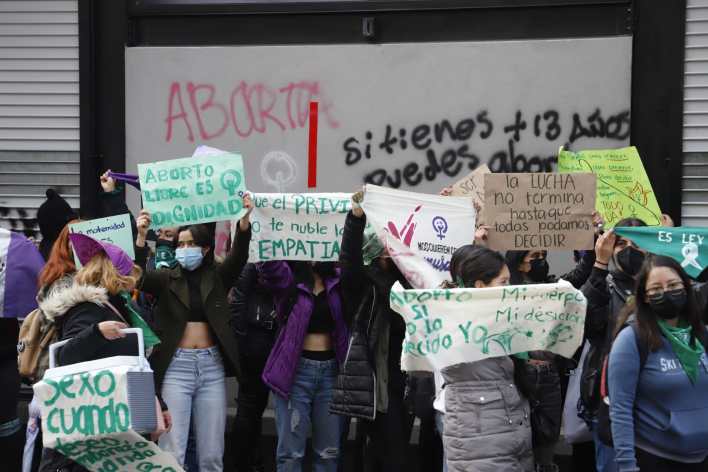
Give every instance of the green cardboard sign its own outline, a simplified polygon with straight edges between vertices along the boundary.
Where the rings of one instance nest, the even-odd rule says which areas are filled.
[[[135,258],[133,236],[129,214],[119,215],[75,223],[69,226],[69,232],[74,233],[83,234],[91,237],[97,240],[111,243],[119,247],[134,260]],[[83,267],[74,253],[75,264],[77,268]]]
[[[246,213],[243,209],[242,198],[246,189],[242,157],[237,154],[223,154],[202,159],[185,158],[138,165],[143,207],[152,214],[152,228],[156,228],[221,221],[240,218]]]
[[[619,220],[629,217],[634,217],[642,220],[648,225],[653,226],[661,224],[661,212],[650,182],[636,148],[632,146],[624,148],[607,150],[588,150],[577,152],[566,151],[561,149],[558,158],[558,172],[594,172],[597,176],[597,187],[596,210],[601,213],[605,220],[605,228],[612,228]]]

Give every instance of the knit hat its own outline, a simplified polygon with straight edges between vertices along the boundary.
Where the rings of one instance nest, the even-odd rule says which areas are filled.
[[[37,219],[39,227],[43,240],[40,246],[40,251],[46,260],[53,244],[66,224],[77,216],[67,202],[53,189],[49,187],[46,191],[47,200],[40,206],[37,212]]]
[[[85,265],[97,254],[103,253],[108,257],[120,275],[126,276],[132,271],[134,264],[131,258],[119,247],[104,241],[100,241],[83,234],[75,233],[71,233],[69,236],[75,254],[81,264]]]

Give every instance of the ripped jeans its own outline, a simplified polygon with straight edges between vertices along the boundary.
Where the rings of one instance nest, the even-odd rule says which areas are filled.
[[[336,360],[319,361],[302,358],[299,361],[289,400],[275,395],[276,428],[278,433],[277,458],[277,472],[301,472],[308,436],[312,428],[313,472],[336,472],[340,456],[340,442],[343,423],[343,417],[329,413],[329,408],[338,371]]]

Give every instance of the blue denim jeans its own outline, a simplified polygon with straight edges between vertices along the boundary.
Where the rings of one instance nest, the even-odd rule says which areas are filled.
[[[329,408],[338,371],[336,360],[319,361],[301,358],[298,364],[294,382],[288,399],[275,395],[276,426],[278,434],[277,457],[277,472],[301,472],[308,436],[312,428],[313,472],[336,472],[340,455],[340,443],[343,424],[343,418],[329,413]]]
[[[618,472],[618,467],[615,461],[615,453],[613,448],[605,444],[599,437],[596,420],[589,425],[591,430],[595,447],[596,467],[597,472]]]
[[[160,438],[159,444],[161,448],[172,453],[176,457],[180,464],[184,466],[188,437],[191,423],[194,428],[197,446],[197,453],[200,472],[214,472],[223,470],[224,439],[226,419],[226,393],[223,361],[217,346],[205,349],[177,349],[165,375],[162,387],[162,396],[167,405],[172,417],[173,425],[171,431]]]

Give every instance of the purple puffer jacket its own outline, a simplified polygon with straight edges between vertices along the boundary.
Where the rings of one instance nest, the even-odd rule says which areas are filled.
[[[314,295],[309,287],[304,284],[297,284],[295,304],[291,300],[292,287],[295,282],[290,266],[284,261],[274,261],[256,264],[262,284],[272,292],[280,321],[285,324],[278,337],[268,359],[262,375],[263,380],[276,394],[288,399],[294,379],[314,304]],[[339,270],[337,270],[337,276],[324,281],[329,306],[335,322],[335,329],[332,335],[337,361],[342,364],[346,356],[349,335],[343,314],[339,283]],[[291,307],[290,313],[284,313]]]

